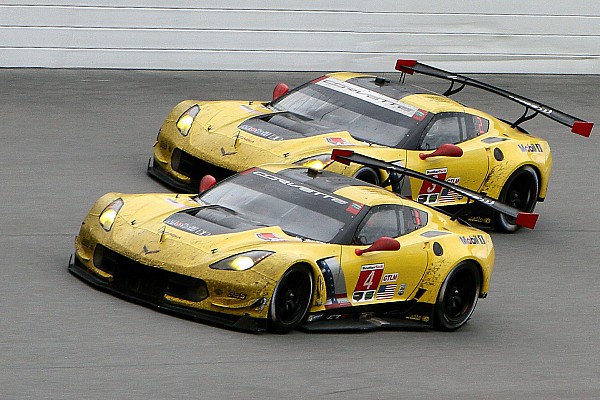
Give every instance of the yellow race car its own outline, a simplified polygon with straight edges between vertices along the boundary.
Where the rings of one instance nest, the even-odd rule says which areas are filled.
[[[545,199],[552,162],[551,152],[547,142],[526,133],[519,125],[539,113],[571,127],[573,132],[589,137],[592,124],[542,104],[478,81],[409,60],[398,60],[396,69],[402,72],[400,82],[394,83],[384,78],[358,73],[332,73],[316,79],[291,91],[282,83],[275,88],[272,101],[209,101],[187,100],[180,103],[170,112],[159,131],[148,168],[150,174],[180,191],[194,192],[202,175],[211,174],[220,179],[251,167],[268,163],[303,163],[310,159],[329,160],[332,148],[350,148],[365,155],[411,168],[452,183],[458,183],[472,190],[484,192],[521,210],[532,211],[537,202]],[[461,207],[467,199],[441,187],[416,179],[394,180],[384,171],[358,165],[334,165],[331,170],[378,185],[384,186],[422,203],[450,208]],[[522,117],[510,124],[481,111],[466,106],[448,98],[466,85],[481,88],[522,104],[526,110]],[[444,95],[429,92],[421,88],[403,83],[405,73],[423,73],[452,81],[452,85]],[[472,214],[469,223],[506,232],[514,232],[518,227],[513,220],[499,213]],[[463,85],[454,89],[455,82]]]
[[[107,193],[95,203],[84,220],[75,242],[75,253],[69,263],[69,271],[95,286],[160,308],[244,330],[286,332],[301,326],[307,329],[367,329],[404,326],[408,323],[454,331],[470,319],[478,299],[487,296],[493,267],[494,251],[490,236],[482,231],[462,224],[428,206],[408,200],[380,187],[326,170],[281,164],[252,168],[215,185],[206,177],[200,195]],[[439,184],[530,227],[536,223],[537,215],[521,212],[482,195],[434,178]],[[360,162],[390,171],[423,178],[422,174],[347,151],[337,151],[335,158],[343,163]]]

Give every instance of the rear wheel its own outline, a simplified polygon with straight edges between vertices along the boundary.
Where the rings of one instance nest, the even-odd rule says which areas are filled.
[[[499,200],[519,210],[527,212],[532,212],[536,205],[539,192],[539,180],[537,175],[533,168],[529,166],[524,166],[513,173],[508,180],[502,190],[500,195]],[[498,213],[496,216],[496,228],[499,232],[510,233],[516,232],[520,227],[516,224],[514,218]]]
[[[276,286],[270,304],[268,318],[268,330],[275,333],[286,333],[296,328],[305,318],[311,302],[313,291],[313,278],[309,267],[302,265],[295,265],[286,271]]]
[[[451,331],[459,328],[466,323],[474,311],[479,295],[481,282],[479,272],[476,266],[469,262],[465,262],[456,266],[446,278],[440,290],[434,310],[434,328],[443,331]]]

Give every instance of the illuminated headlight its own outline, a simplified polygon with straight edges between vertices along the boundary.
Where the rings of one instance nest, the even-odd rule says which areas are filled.
[[[331,159],[331,154],[324,154],[320,155],[317,155],[305,158],[294,163],[300,165],[310,168],[319,169],[323,169],[333,162],[332,157]]]
[[[195,119],[201,109],[198,105],[194,105],[182,114],[177,121],[176,125],[179,131],[183,136],[187,136]]]
[[[275,253],[270,251],[262,251],[256,250],[235,255],[216,262],[209,266],[211,269],[243,271],[251,268],[266,258]]]
[[[106,206],[99,216],[99,222],[105,231],[110,231],[113,225],[117,215],[124,203],[122,199],[118,198],[110,203],[108,206]]]

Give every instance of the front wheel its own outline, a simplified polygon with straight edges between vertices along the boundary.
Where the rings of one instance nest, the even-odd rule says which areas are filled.
[[[434,308],[434,328],[438,330],[447,331],[452,331],[457,329],[466,323],[474,311],[479,295],[481,282],[478,270],[472,263],[464,262],[454,268],[446,278],[440,290],[436,304]]]
[[[528,212],[532,212],[536,205],[539,192],[539,180],[537,175],[533,168],[529,166],[524,166],[513,173],[509,178],[502,190],[500,195],[499,200],[521,211]],[[512,233],[517,231],[519,227],[515,222],[514,218],[498,213],[496,216],[496,230],[505,233]]]
[[[305,318],[311,302],[313,291],[313,278],[310,269],[304,265],[295,265],[286,271],[276,286],[271,299],[268,316],[268,330],[274,333],[286,333],[296,328]]]

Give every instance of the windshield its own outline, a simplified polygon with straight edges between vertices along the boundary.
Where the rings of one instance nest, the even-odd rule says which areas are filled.
[[[200,196],[199,200],[205,204],[218,205],[233,211],[239,216],[245,218],[255,225],[278,226],[289,235],[325,242],[331,242],[334,238],[358,213],[362,209],[362,205],[353,202],[340,196],[330,194],[299,181],[260,169],[254,169],[242,174],[235,176],[220,184]]]
[[[356,139],[389,147],[403,148],[411,135],[428,114],[426,111],[404,103],[377,90],[378,86],[373,83],[373,78],[357,78],[346,81],[339,80],[331,77],[325,77],[314,81],[273,102],[271,106],[279,111],[289,111],[339,130],[347,131]]]

